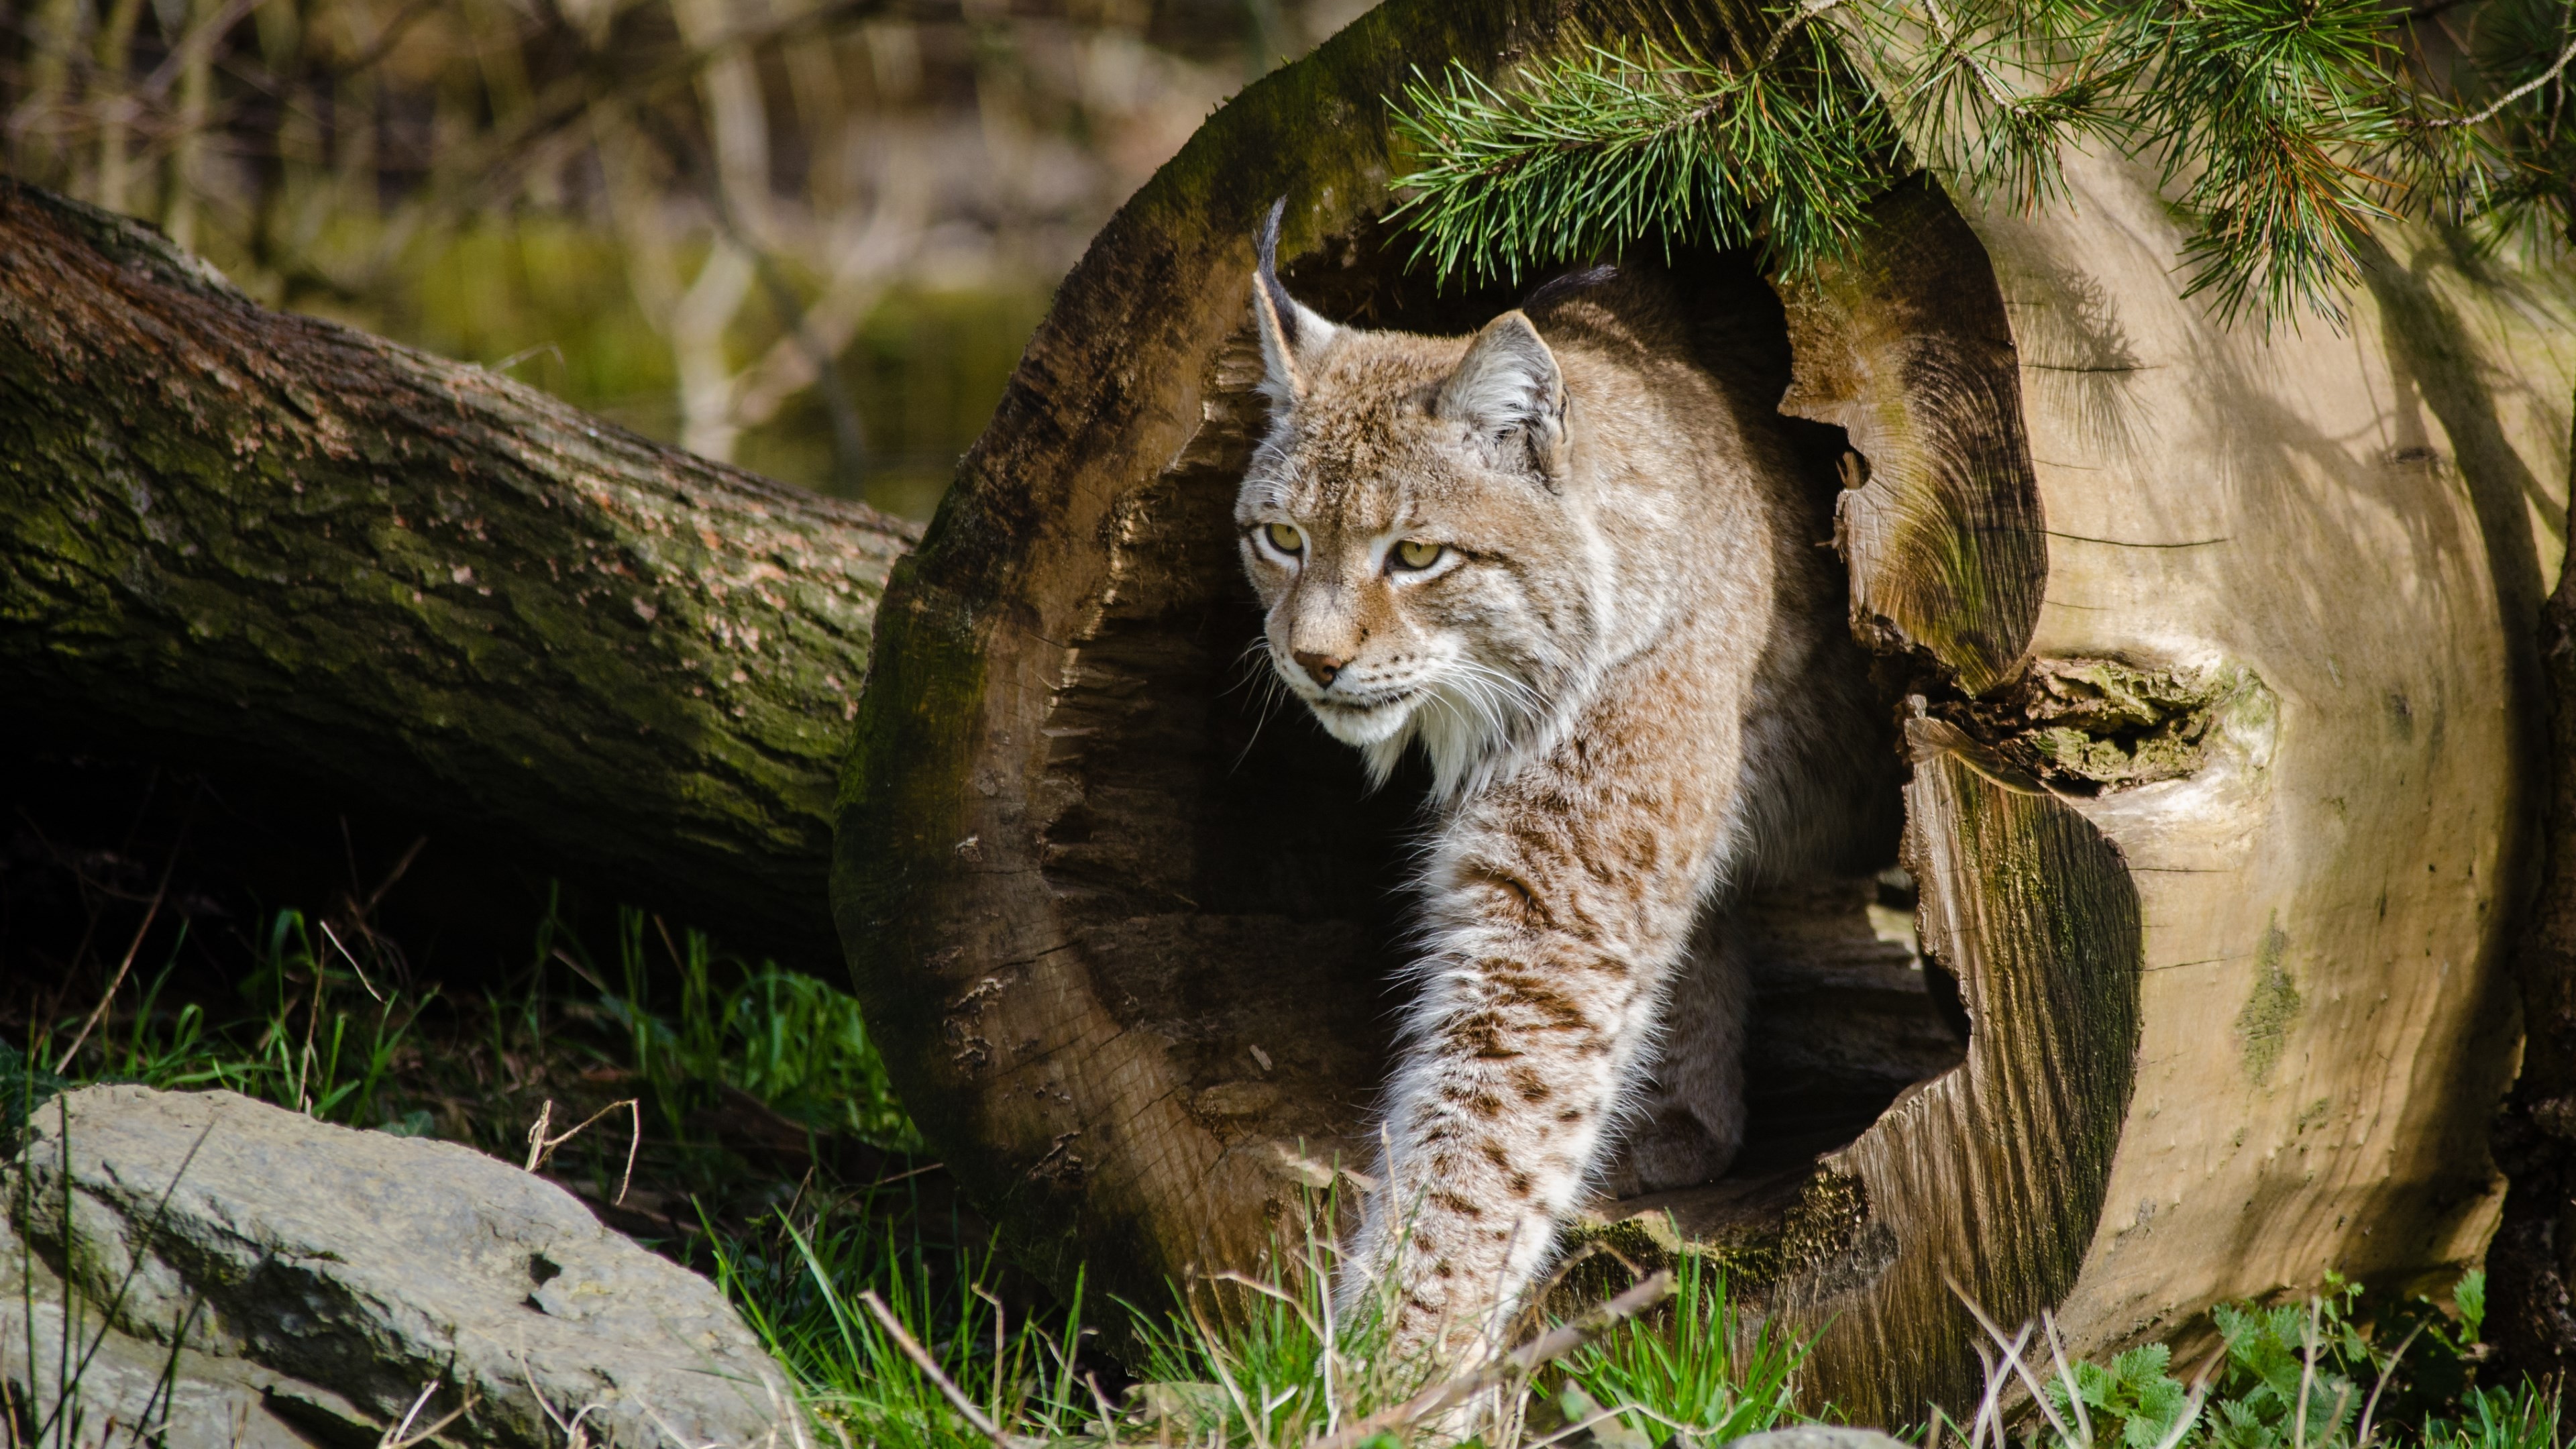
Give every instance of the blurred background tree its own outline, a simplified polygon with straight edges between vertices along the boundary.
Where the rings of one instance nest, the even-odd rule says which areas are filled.
[[[925,518],[998,396],[1054,285],[1096,230],[1224,97],[1364,11],[1363,0],[155,0],[8,0],[0,5],[0,144],[15,175],[154,222],[259,298],[509,372],[656,438],[914,518]]]

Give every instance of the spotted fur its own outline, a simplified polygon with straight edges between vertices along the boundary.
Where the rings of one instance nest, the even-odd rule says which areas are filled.
[[[1265,607],[1267,652],[1281,680],[1382,779],[1418,746],[1433,774],[1416,988],[1384,1107],[1384,1158],[1340,1295],[1346,1307],[1389,1289],[1400,1347],[1453,1357],[1496,1349],[1562,1222],[1607,1167],[1630,1190],[1688,1185],[1722,1174],[1742,1138],[1744,976],[1711,904],[1750,874],[1797,867],[1867,831],[1894,791],[1805,484],[1767,399],[1696,362],[1670,282],[1634,272],[1495,319],[1471,340],[1334,327],[1278,285],[1267,236],[1253,295],[1274,413],[1236,502],[1244,562]],[[1608,1163],[1623,1120],[1642,1126],[1624,1161]]]

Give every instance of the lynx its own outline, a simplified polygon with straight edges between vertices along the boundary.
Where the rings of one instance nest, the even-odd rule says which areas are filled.
[[[1292,298],[1276,276],[1277,208],[1261,236],[1252,299],[1272,417],[1235,504],[1242,558],[1264,610],[1269,662],[1330,735],[1355,748],[1381,783],[1417,748],[1431,775],[1415,988],[1383,1107],[1383,1162],[1345,1268],[1341,1304],[1391,1301],[1398,1351],[1452,1360],[1496,1351],[1564,1220],[1593,1186],[1648,1191],[1707,1182],[1725,1171],[1744,1135],[1745,970],[1726,942],[1723,901],[1749,878],[1808,867],[1872,832],[1893,799],[1892,769],[1807,481],[1767,397],[1701,359],[1674,284],[1654,270],[1587,273],[1495,318],[1470,340],[1338,327]]]

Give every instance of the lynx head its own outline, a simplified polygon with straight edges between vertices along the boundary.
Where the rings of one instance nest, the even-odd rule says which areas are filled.
[[[1267,651],[1278,676],[1335,737],[1360,749],[1382,781],[1416,740],[1424,746],[1443,797],[1491,777],[1544,731],[1588,668],[1607,575],[1571,444],[1568,392],[1556,357],[1522,310],[1503,313],[1472,339],[1443,339],[1334,326],[1290,297],[1274,271],[1280,208],[1274,206],[1262,235],[1252,300],[1273,416],[1238,495],[1235,515],[1244,562],[1265,609]]]

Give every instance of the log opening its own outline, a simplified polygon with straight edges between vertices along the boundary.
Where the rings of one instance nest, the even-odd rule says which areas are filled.
[[[1220,361],[1205,422],[1162,486],[1161,527],[1127,535],[1134,575],[1191,590],[1204,604],[1195,616],[1177,598],[1107,611],[1051,729],[1080,743],[1050,762],[1059,788],[1084,800],[1049,827],[1046,875],[1059,892],[1162,892],[1168,909],[1194,910],[1190,928],[1116,926],[1093,938],[1090,955],[1123,1024],[1193,1042],[1194,1110],[1219,1134],[1287,1145],[1294,1161],[1364,1166],[1394,1018],[1405,1001],[1408,862],[1426,825],[1427,775],[1415,759],[1384,791],[1370,792],[1354,753],[1331,739],[1271,682],[1258,608],[1235,555],[1231,500],[1266,420],[1253,341],[1246,331]],[[1766,884],[1735,908],[1754,979],[1747,1146],[1723,1181],[1639,1202],[1673,1210],[1691,1241],[1715,1250],[1778,1239],[1821,1155],[1851,1144],[1905,1091],[1964,1060],[1968,1023],[1954,981],[1926,964],[1914,941],[1915,891],[1890,838],[1860,846],[1881,853],[1874,871]],[[1297,297],[1339,323],[1436,335],[1467,335],[1518,300],[1519,288],[1441,289],[1403,263],[1411,243],[1372,217],[1287,264],[1283,277]],[[1789,386],[1789,339],[1783,306],[1747,255],[1682,254],[1670,261],[1707,363],[1775,399]],[[1781,415],[1810,488],[1812,541],[1829,546],[1842,490],[1843,430]],[[1264,1064],[1285,1054],[1335,1088],[1328,1101],[1278,1091]],[[1893,753],[1899,689],[1889,686],[1879,706]],[[1209,972],[1203,947],[1236,951],[1239,964]],[[1205,820],[1185,845],[1171,823],[1194,813]],[[1150,913],[1156,907],[1131,894],[1111,909]],[[1211,938],[1206,915],[1241,922]],[[1605,1214],[1628,1215],[1640,1205],[1607,1203]]]
[[[1186,1191],[1190,1241],[1135,1245],[1167,1272],[1242,1262],[1266,1245],[1247,1237],[1372,1157],[1367,1136],[1403,993],[1407,861],[1421,830],[1427,778],[1413,768],[1372,793],[1357,760],[1271,685],[1256,604],[1235,553],[1231,502],[1266,418],[1248,326],[1214,349],[1187,441],[1151,480],[1107,500],[1091,533],[1102,570],[1067,637],[1024,627],[984,635],[975,667],[988,683],[1046,670],[1002,704],[986,695],[981,739],[961,772],[974,793],[946,854],[978,882],[951,897],[929,961],[945,978],[926,1070],[943,1085],[918,1097],[974,1104],[982,1119],[947,1124],[972,1140],[1016,1139],[1016,1171],[982,1185],[1021,1229],[1100,1270],[1100,1229],[1141,1195]],[[1966,1019],[1953,986],[1911,944],[1914,901],[1892,837],[1879,843],[1878,872],[1765,886],[1738,913],[1755,961],[1751,1126],[1739,1167],[1711,1186],[1605,1207],[1604,1221],[1671,1209],[1694,1241],[1734,1262],[1746,1289],[1761,1290],[1796,1226],[1819,1155],[1850,1145],[1903,1093],[1964,1059]],[[1343,323],[1463,336],[1519,300],[1519,287],[1445,292],[1403,263],[1410,241],[1368,217],[1292,259],[1284,276],[1301,300]],[[1674,277],[1698,304],[1702,353],[1777,398],[1791,382],[1785,309],[1747,256],[1677,257]],[[1813,538],[1830,544],[1842,491],[1843,429],[1782,416],[1813,490]],[[922,998],[875,932],[853,942],[873,1005],[901,1014]],[[1903,680],[1891,672],[1882,706],[1891,753]],[[904,812],[880,799],[860,817],[877,823]]]
[[[1463,333],[1519,300],[1519,290],[1445,294],[1401,265],[1410,240],[1389,236],[1384,98],[1430,56],[1480,57],[1498,69],[1634,27],[1719,36],[1731,21],[1568,7],[1562,27],[1393,3],[1234,103],[1108,227],[1066,284],[921,548],[894,572],[839,805],[833,902],[855,981],[917,1120],[1027,1265],[1146,1303],[1198,1273],[1258,1264],[1312,1199],[1370,1157],[1362,1140],[1387,1053],[1409,792],[1362,793],[1358,763],[1300,718],[1262,720],[1261,673],[1241,658],[1258,624],[1231,542],[1230,505],[1262,417],[1246,311],[1254,227],[1274,196],[1290,195],[1285,280],[1308,306],[1357,325]],[[1930,959],[1953,968],[1974,1033],[1954,1068],[1940,1005],[1870,918],[1904,909],[1867,877],[1761,905],[1786,921],[1765,996],[1770,1044],[1840,1045],[1782,1065],[1742,1173],[1676,1201],[1611,1205],[1596,1229],[1678,1247],[1669,1220],[1816,1347],[1801,1392],[1865,1422],[1908,1423],[1975,1398],[1974,1326],[1946,1285],[1961,1280],[1997,1316],[2017,1319],[2059,1300],[2085,1260],[2128,1105],[2138,1031],[2138,910],[2116,848],[1950,718],[2022,671],[2049,561],[2022,424],[2012,336],[1983,247],[1937,191],[1900,191],[1856,264],[1779,296],[1747,267],[1713,266],[1696,288],[1771,372],[1818,483],[1818,523],[1851,561],[1855,630],[1888,658],[1891,695],[1909,692],[1904,847]],[[1835,953],[1869,1000],[1832,994]],[[1858,1045],[1855,1022],[1898,1026]]]

